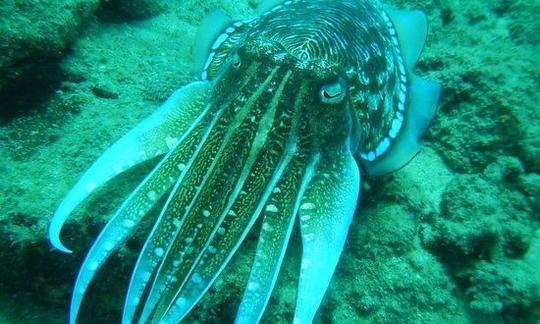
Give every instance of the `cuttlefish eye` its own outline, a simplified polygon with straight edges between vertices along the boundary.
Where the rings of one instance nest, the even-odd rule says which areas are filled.
[[[346,92],[345,83],[341,78],[335,82],[323,85],[321,88],[319,93],[321,102],[327,104],[337,104],[343,101]]]
[[[239,55],[237,54],[235,54],[233,58],[232,64],[233,68],[237,69],[241,67],[242,62]]]

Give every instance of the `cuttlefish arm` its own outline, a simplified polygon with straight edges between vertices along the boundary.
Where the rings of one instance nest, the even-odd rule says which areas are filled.
[[[252,103],[239,110],[241,116],[244,110],[249,109],[260,122],[255,124],[250,119],[244,119],[242,127],[229,127],[230,135],[223,136],[223,154],[218,150],[215,169],[210,170],[206,193],[201,191],[201,196],[213,195],[212,204],[216,209],[210,209],[207,203],[196,204],[186,216],[178,230],[177,239],[162,241],[159,245],[168,246],[159,269],[155,269],[155,264],[149,265],[148,258],[141,254],[140,263],[141,267],[148,268],[154,267],[156,275],[139,319],[139,323],[158,321],[169,323],[175,323],[181,320],[204,294],[223,269],[253,225],[281,176],[295,155],[294,136],[290,133],[294,123],[287,109],[287,102],[279,99],[286,85],[290,80],[290,71],[281,77],[275,74],[276,68],[262,84],[247,101]],[[213,183],[221,178],[233,181],[231,195],[223,195],[222,191],[213,189]],[[126,319],[130,318],[134,310],[130,305],[132,300],[138,301],[142,286],[136,295],[127,294],[126,305],[132,309],[127,314]],[[155,233],[151,234],[150,239],[164,237],[161,233],[167,226],[157,223]],[[270,80],[280,80],[277,89],[269,89]],[[143,271],[136,267],[132,278],[138,278]],[[203,217],[205,225],[198,227],[201,212],[206,213]],[[219,170],[226,165],[231,166],[226,174]],[[208,209],[197,212],[198,206]],[[265,101],[266,96],[278,98]],[[223,200],[218,209],[218,200]],[[176,279],[170,281],[171,275]]]
[[[92,170],[105,176],[107,167],[110,163],[101,162],[107,158],[122,162],[122,157],[135,151],[135,147],[142,148],[157,147],[159,136],[172,136],[178,134],[166,156],[128,197],[104,228],[90,249],[82,265],[76,280],[70,310],[70,322],[74,324],[85,292],[95,274],[107,259],[131,234],[136,226],[144,216],[173,185],[177,179],[181,179],[186,171],[194,151],[198,149],[198,142],[208,134],[208,108],[205,104],[208,88],[208,82],[195,82],[180,89],[153,115],[145,121],[146,125],[127,134],[115,143],[94,165],[86,174],[92,174]],[[180,127],[180,133],[174,133],[170,128],[175,126]],[[173,121],[165,121],[160,118],[174,117]],[[97,180],[105,181],[109,179],[103,177]],[[78,184],[72,192],[77,193]],[[193,111],[197,112],[198,116],[194,115]],[[171,132],[165,135],[167,129]],[[84,182],[84,176],[79,183]],[[54,215],[65,216],[58,213]]]
[[[60,232],[66,220],[76,207],[83,201],[95,190],[120,173],[132,167],[145,161],[168,152],[177,142],[180,136],[190,130],[204,108],[200,101],[207,96],[208,82],[195,82],[178,90],[155,112],[140,123],[105,151],[83,175],[62,201],[52,219],[48,231],[49,238],[52,246],[63,252],[69,253],[73,252],[63,244],[60,238]]]
[[[346,150],[329,155],[325,155],[321,161],[316,174],[303,199],[300,207],[299,214],[303,248],[301,267],[294,322],[299,323],[310,323],[320,304],[329,284],[344,246],[350,224],[358,202],[360,183],[360,173],[356,162],[351,152]]]
[[[263,219],[255,257],[243,298],[237,313],[235,324],[259,323],[273,290],[285,253],[302,199],[308,185],[313,177],[315,168],[321,156],[317,155],[312,158],[307,167],[299,163],[291,163],[291,167],[283,176],[270,197],[268,205],[263,214]]]
[[[236,319],[236,323],[255,323],[260,321],[274,286],[289,239],[295,217],[299,218],[303,247],[299,285],[298,290],[294,323],[310,323],[320,304],[329,284],[340,256],[357,203],[359,192],[360,176],[358,166],[350,151],[343,149],[342,151],[317,155],[304,173],[303,179],[297,176],[296,185],[285,187],[284,191],[278,192],[271,212],[266,212],[264,218],[253,267],[248,282]],[[290,185],[291,179],[284,178]],[[292,192],[289,188],[296,188]]]

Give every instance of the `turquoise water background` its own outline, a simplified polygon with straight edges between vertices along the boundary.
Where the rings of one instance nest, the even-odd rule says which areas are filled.
[[[356,215],[338,268],[315,323],[540,323],[540,304],[540,98],[540,2],[515,0],[463,1],[394,0],[386,2],[400,8],[423,9],[428,16],[431,26],[426,47],[415,72],[443,84],[443,94],[438,114],[426,136],[424,148],[414,160],[399,172],[365,181],[362,205]],[[159,106],[176,89],[195,79],[191,53],[198,25],[206,15],[219,7],[235,19],[255,15],[259,0],[206,1],[122,0],[1,0],[0,5],[0,323],[66,323],[72,285],[85,252],[115,208],[149,170],[149,164],[121,176],[91,197],[74,215],[63,232],[66,243],[76,252],[68,256],[51,250],[45,229],[57,205],[84,170],[113,142]],[[91,287],[82,309],[81,323],[118,323],[129,277],[144,234],[142,230],[108,262]],[[254,233],[186,322],[229,323],[235,315],[249,271],[256,242]],[[301,246],[296,229],[276,289],[262,322],[286,323],[292,320]]]

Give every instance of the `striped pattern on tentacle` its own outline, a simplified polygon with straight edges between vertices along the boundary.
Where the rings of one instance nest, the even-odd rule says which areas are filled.
[[[233,194],[233,189],[237,187],[240,179],[244,163],[238,163],[248,158],[260,118],[265,109],[269,94],[263,91],[271,83],[275,83],[273,77],[277,71],[275,67],[269,74],[263,85],[257,84],[250,84],[247,92],[254,94],[247,99],[242,95],[238,96],[238,102],[234,101],[228,105],[232,119],[223,118],[216,126],[216,133],[210,136],[207,144],[208,154],[201,153],[201,162],[208,158],[213,160],[210,166],[204,168],[204,178],[199,187],[190,186],[186,188],[190,190],[196,189],[196,193],[185,212],[181,225],[175,232],[173,241],[169,239],[162,242],[170,241],[168,245],[156,247],[163,249],[162,263],[159,268],[141,316],[140,322],[145,322],[157,302],[164,298],[163,291],[174,278],[185,278],[181,270],[189,270],[189,266],[196,261],[198,254],[191,251],[205,245],[208,236],[213,233],[219,214],[226,206],[228,196]],[[155,234],[165,232],[157,228]],[[193,164],[199,169],[199,163]],[[177,276],[170,276],[173,272]]]
[[[297,158],[291,162],[289,167],[274,189],[265,208],[263,221],[258,241],[256,254],[246,288],[234,323],[243,324],[259,323],[274,287],[289,240],[299,207],[301,199],[312,177],[314,168],[318,162],[319,157],[315,156],[306,168],[304,158]]]
[[[212,123],[216,124],[206,138],[202,145],[193,156],[189,166],[183,166],[187,175],[181,177],[177,182],[141,251],[134,269],[126,298],[123,316],[123,323],[130,323],[134,315],[148,281],[165,254],[167,248],[178,234],[188,215],[186,205],[191,209],[191,204],[200,192],[197,188],[202,188],[206,180],[208,172],[212,165],[216,163],[218,155],[216,149],[220,145],[217,145],[228,129],[224,126],[228,124],[236,113],[231,109],[227,110],[223,108],[233,105],[238,99],[236,94],[229,94],[223,104],[216,107],[217,115]],[[246,72],[245,78],[239,88],[240,91],[251,81],[258,67],[256,64]]]
[[[303,249],[294,323],[311,323],[330,282],[346,239],[348,230],[356,207],[359,194],[360,176],[356,162],[348,148],[344,147],[334,151],[321,153],[321,159],[315,175],[302,200],[299,212]]]
[[[150,279],[151,271],[159,261],[163,253],[163,249],[156,248],[154,244],[148,244],[152,241],[147,240],[138,259],[135,269],[138,269],[137,275],[132,277],[128,292],[129,299],[133,303],[125,305],[123,319],[124,322],[130,322],[146,283]],[[171,219],[174,227],[180,221],[172,215],[179,213],[178,206],[170,206],[172,198],[179,196],[179,189],[187,182],[200,180],[195,175],[197,173],[186,173],[191,170],[195,160],[205,142],[208,138],[210,132],[219,116],[218,115],[207,130],[201,142],[189,161],[186,165],[182,164],[180,168],[185,170],[178,179],[169,196],[158,218],[158,223],[164,219]],[[173,201],[184,201],[191,198],[189,190],[186,192],[182,191],[184,200],[178,199]],[[156,227],[153,228],[154,233]]]
[[[204,106],[203,102],[206,98],[209,87],[209,82],[195,82],[178,90],[154,113],[121,138],[101,155],[99,159],[89,168],[67,195],[56,210],[49,226],[49,236],[52,246],[63,252],[72,252],[61,243],[60,232],[64,223],[74,209],[96,189],[120,173],[142,162],[167,152],[177,143],[179,137],[189,130],[200,115]]]
[[[292,108],[286,100],[281,100],[281,93],[286,84],[287,78],[286,76],[270,105],[270,109],[274,109],[279,99],[278,115],[273,124],[264,146],[242,188],[242,194],[238,196],[227,212],[213,237],[209,238],[204,250],[201,250],[201,257],[187,275],[185,283],[170,290],[174,295],[173,301],[166,298],[162,299],[163,302],[168,302],[162,310],[155,313],[154,319],[172,323],[180,321],[199,300],[222,271],[253,225],[264,206],[274,187],[292,158],[297,155],[296,148],[296,132],[299,116],[299,111],[302,100],[301,95]],[[303,84],[300,91],[303,95],[305,87]]]
[[[208,114],[209,107],[207,104],[206,108],[192,126],[165,157],[130,195],[124,202],[102,231],[90,249],[80,269],[73,292],[70,313],[70,323],[74,323],[84,295],[88,286],[97,271],[114,251],[128,238],[140,221],[157,202],[170,188],[179,176],[183,176],[187,170],[185,166],[197,150],[197,144],[207,136],[210,114]]]

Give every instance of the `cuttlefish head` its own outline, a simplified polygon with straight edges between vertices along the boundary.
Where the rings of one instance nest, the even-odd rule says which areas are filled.
[[[340,256],[359,197],[360,168],[373,175],[392,171],[403,165],[416,153],[420,136],[433,116],[439,92],[438,86],[411,73],[425,39],[426,26],[424,14],[389,11],[368,2],[349,1],[295,0],[279,4],[256,19],[222,23],[214,16],[209,22],[223,27],[216,33],[202,33],[211,43],[201,47],[201,80],[182,87],[153,114],[108,149],[83,176],[60,205],[53,218],[49,231],[52,244],[60,250],[70,252],[59,240],[60,229],[71,211],[95,189],[119,173],[143,161],[160,156],[160,161],[120,207],[91,247],[77,278],[71,304],[70,322],[74,323],[85,292],[96,272],[115,249],[127,239],[141,220],[163,197],[167,198],[139,256],[131,278],[124,309],[123,322],[176,323],[185,317],[216,279],[259,218],[261,224],[256,254],[243,298],[236,318],[237,323],[252,323],[260,320],[274,286],[295,221],[299,224],[302,241],[302,259],[296,300],[295,323],[310,323],[320,304]]]
[[[288,113],[295,122],[294,135],[309,141],[312,153],[318,150],[348,146],[353,153],[358,147],[360,132],[358,122],[355,118],[349,92],[351,78],[339,63],[323,57],[300,57],[281,42],[270,37],[253,34],[231,52],[230,56],[216,73],[212,98],[213,103],[218,106],[228,101],[231,92],[241,98],[250,98],[265,110],[271,105],[278,105]],[[238,101],[232,101],[238,106]]]

